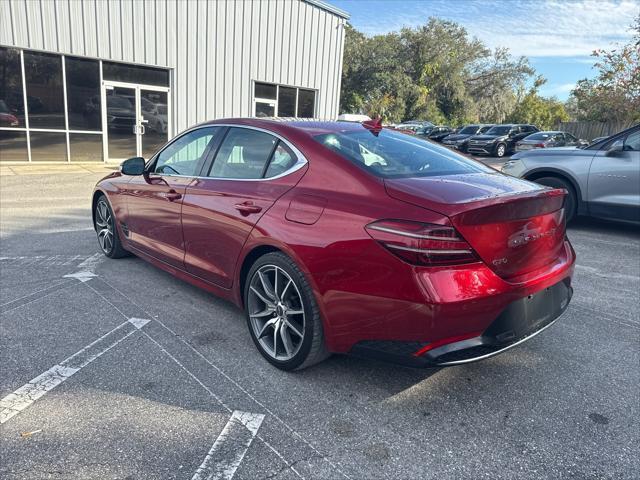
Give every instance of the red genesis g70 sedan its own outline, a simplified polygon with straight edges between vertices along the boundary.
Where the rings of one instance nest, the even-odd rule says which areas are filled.
[[[523,342],[550,326],[566,309],[572,295],[571,280],[576,255],[565,234],[564,192],[510,177],[435,144],[381,127],[379,122],[358,123],[227,119],[197,125],[173,139],[149,160],[132,158],[97,184],[93,197],[93,219],[101,250],[114,259],[132,253],[182,279],[230,300],[245,311],[251,338],[262,355],[275,366],[287,370],[307,367],[336,352],[372,355],[417,366],[454,365],[490,357]]]

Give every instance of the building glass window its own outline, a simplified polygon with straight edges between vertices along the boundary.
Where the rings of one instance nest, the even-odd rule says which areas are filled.
[[[24,102],[21,71],[20,54],[19,50],[0,47],[0,127],[5,128],[25,128],[24,115]]]
[[[169,71],[164,69],[142,66],[125,64],[112,62],[103,62],[103,79],[108,80],[139,84],[168,87],[169,85]]]
[[[103,150],[102,135],[70,133],[69,137],[70,147],[70,162],[103,162]]]
[[[279,87],[278,108],[278,117],[296,117],[296,89],[288,87]]]
[[[25,132],[17,130],[0,130],[0,162],[28,162],[27,138]]]
[[[30,128],[65,129],[63,84],[62,79],[62,56],[43,53],[29,52],[25,51],[24,56],[27,97],[27,111]]]
[[[302,118],[313,118],[315,113],[315,91],[311,90],[299,89],[298,94],[298,106],[297,117]]]
[[[32,162],[67,162],[66,135],[64,132],[60,133],[56,132],[38,132],[30,131],[31,156]]]
[[[65,56],[65,69],[67,88],[67,107],[69,128],[73,130],[101,131],[100,73],[98,61]]]
[[[312,118],[315,114],[315,100],[316,92],[313,90],[270,84],[256,82],[254,90],[254,115],[257,117],[285,117]]]
[[[255,97],[258,98],[276,100],[277,98],[277,85],[268,84],[262,83],[255,83]]]
[[[37,162],[91,162],[104,160],[104,136],[106,132],[109,159],[132,157],[140,147],[144,155],[149,156],[167,141],[170,128],[169,115],[169,70],[165,69],[112,62],[5,47],[0,47],[0,162],[32,161]],[[107,102],[102,106],[101,70],[105,80],[119,81],[154,87],[140,88],[140,95],[136,95],[136,88],[106,87]],[[138,97],[144,124],[134,130]],[[102,124],[103,107],[108,115],[106,125]]]

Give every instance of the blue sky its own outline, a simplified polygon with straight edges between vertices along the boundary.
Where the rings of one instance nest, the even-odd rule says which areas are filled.
[[[594,75],[591,53],[594,49],[609,48],[615,43],[626,43],[632,34],[628,28],[640,11],[640,0],[391,0],[328,0],[334,5],[350,13],[350,23],[357,29],[368,35],[380,34],[398,30],[404,26],[412,27],[424,24],[430,16],[452,20],[464,26],[470,34],[477,37],[490,47],[508,47],[513,55],[527,55],[534,68],[549,81],[541,88],[541,94],[565,100],[578,80]]]

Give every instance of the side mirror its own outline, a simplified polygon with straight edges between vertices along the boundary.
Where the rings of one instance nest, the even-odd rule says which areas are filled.
[[[145,159],[141,157],[134,157],[124,161],[121,165],[121,172],[126,175],[141,175],[144,173],[145,165]]]
[[[618,152],[622,152],[624,148],[624,146],[623,141],[619,140],[609,146],[606,153],[608,155],[614,155]]]

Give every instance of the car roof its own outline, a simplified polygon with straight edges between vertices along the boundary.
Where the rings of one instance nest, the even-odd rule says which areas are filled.
[[[317,135],[336,132],[356,131],[364,128],[361,123],[344,121],[332,121],[313,119],[283,118],[233,118],[219,119],[203,123],[206,125],[214,125],[219,124],[245,126],[252,126],[269,130],[279,133],[284,133],[292,128],[299,131],[301,130],[311,135]]]

